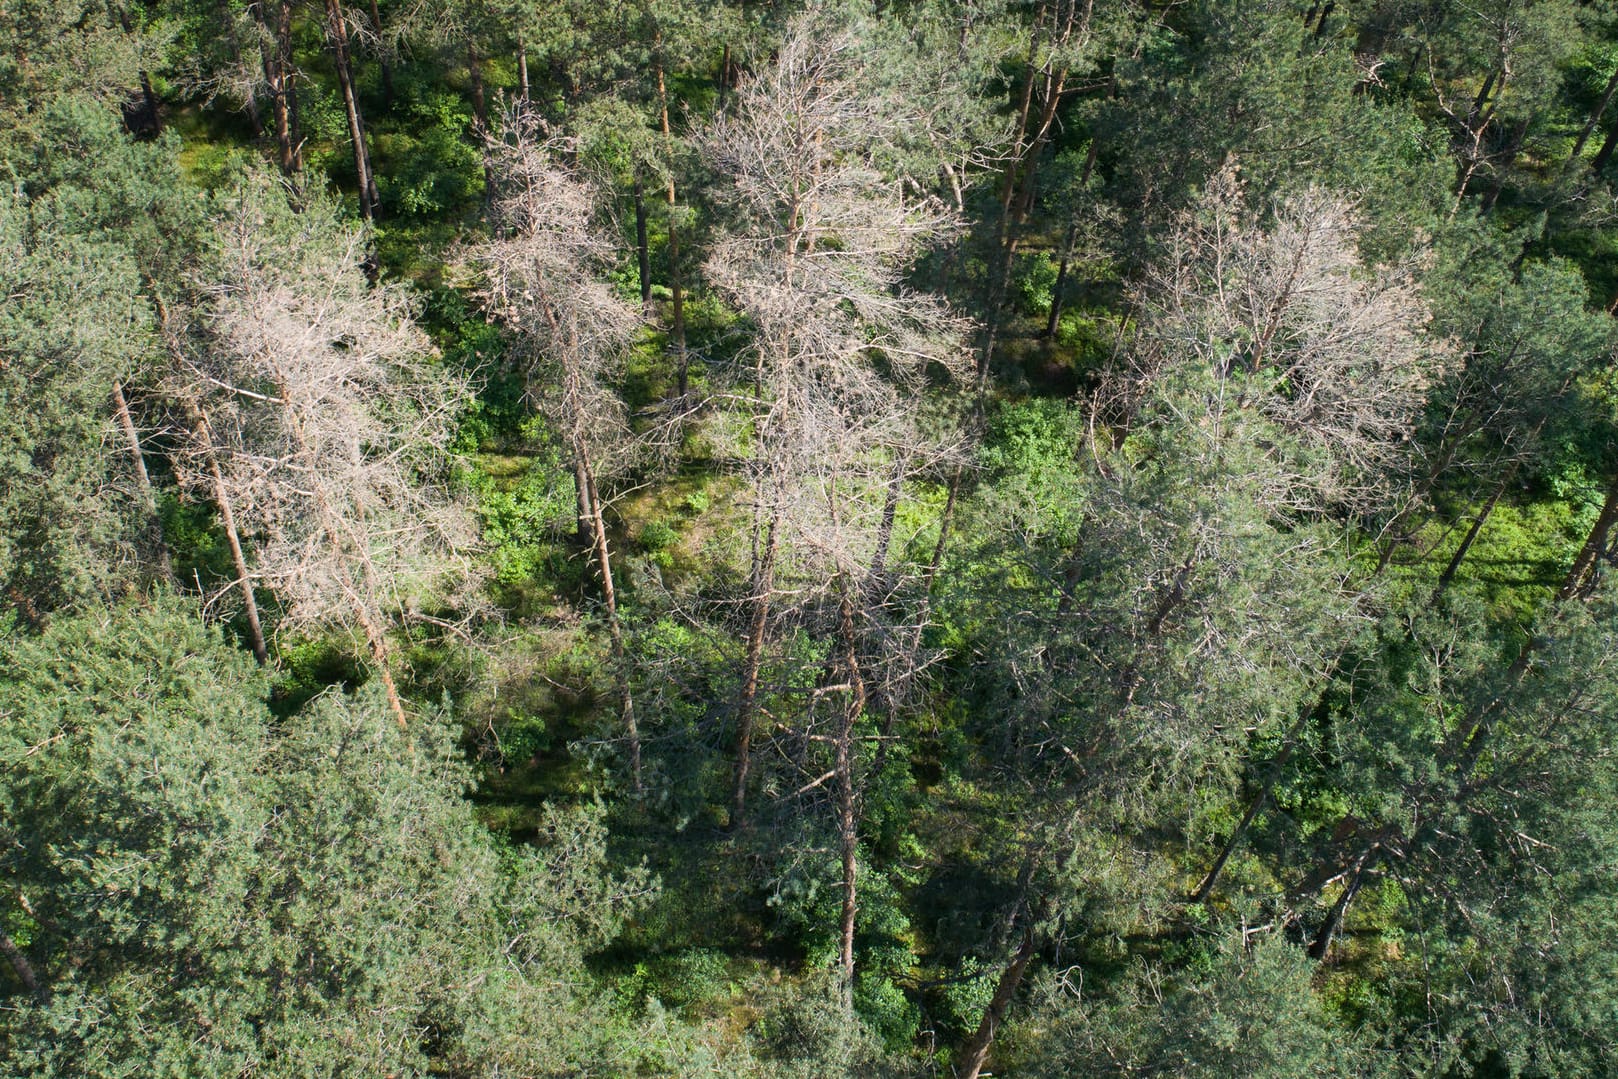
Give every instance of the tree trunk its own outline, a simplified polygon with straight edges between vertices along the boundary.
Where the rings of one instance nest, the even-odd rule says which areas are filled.
[[[1328,954],[1348,908],[1357,894],[1367,874],[1373,866],[1381,847],[1379,843],[1368,847],[1357,859],[1340,895],[1333,904],[1324,923],[1310,944],[1308,954],[1316,960],[1323,960]]]
[[[737,706],[737,722],[733,792],[730,828],[734,830],[745,826],[747,790],[750,767],[752,730],[757,712],[757,694],[771,603],[774,565],[778,547],[781,510],[773,505],[762,541],[755,546],[751,600],[754,612],[749,627],[743,678]]]
[[[361,215],[367,221],[373,221],[379,200],[370,160],[362,116],[355,86],[346,23],[339,0],[325,0],[327,38],[332,51],[351,139],[358,183]]]
[[[283,174],[289,177],[296,175],[302,169],[301,148],[296,138],[294,93],[291,64],[292,14],[290,0],[279,0],[275,8],[276,22],[273,33],[268,25],[262,1],[251,5],[249,9],[261,35],[261,57],[270,99],[272,120],[277,146],[277,162]]]
[[[1599,175],[1606,167],[1618,145],[1618,124],[1615,124],[1608,134],[1591,163],[1591,171]]]
[[[642,183],[638,174],[633,181],[632,190],[635,219],[637,263],[640,289],[640,297],[643,313],[649,316],[652,312],[651,281],[648,236],[647,212],[643,195]]]
[[[607,616],[621,720],[628,742],[633,788],[638,794],[643,788],[640,737],[629,676],[623,630],[618,608],[602,502],[596,486],[587,446],[578,440],[575,446],[588,493],[587,498],[590,508],[594,550]]]
[[[154,555],[161,578],[166,581],[173,582],[172,567],[164,539],[160,515],[144,457],[139,434],[134,425],[121,382],[114,380],[112,394],[115,418],[129,450],[143,508],[147,515]]]
[[[391,670],[391,652],[385,634],[377,617],[375,604],[379,591],[365,540],[340,518],[317,471],[312,471],[310,487],[321,521],[321,527],[338,562],[349,571],[357,561],[363,592],[355,589],[352,578],[345,572],[343,589],[364,635],[390,708],[401,731],[408,729],[408,719]],[[283,404],[283,414],[298,453],[306,460],[316,462],[295,405]],[[277,393],[284,403],[295,399],[288,386],[279,384]]]
[[[1065,237],[1056,280],[1053,286],[1050,308],[1043,337],[1048,340],[1054,339],[1063,307],[1063,300],[1069,268],[1077,233],[1077,222],[1069,224]]]
[[[1497,164],[1495,178],[1480,205],[1480,213],[1487,214],[1492,210],[1503,190],[1507,171],[1514,163],[1520,152],[1530,126],[1531,118],[1524,118],[1513,130],[1502,160]]]
[[[1452,582],[1464,560],[1505,491],[1515,477],[1517,469],[1513,467],[1496,487],[1483,507],[1475,516],[1466,534],[1438,579],[1435,588],[1435,598],[1447,589]]]
[[[1571,567],[1558,593],[1558,599],[1567,599],[1588,594],[1594,586],[1598,560],[1606,554],[1609,533],[1618,517],[1618,478],[1610,484],[1603,506],[1591,531]]]
[[[866,689],[857,658],[853,617],[853,604],[848,592],[851,587],[845,576],[844,591],[840,607],[840,627],[851,696],[843,713],[835,745],[835,766],[838,782],[838,820],[843,882],[839,962],[841,995],[845,1013],[852,1015],[855,972],[854,942],[857,911],[857,861],[858,845],[852,753],[853,729],[866,704]]]
[[[1320,704],[1302,710],[1284,736],[1281,750],[1272,763],[1264,780],[1210,868],[1190,898],[1192,904],[1205,902],[1209,897],[1232,854],[1238,849],[1247,831],[1267,800],[1274,786],[1294,752],[1300,735],[1310,716],[1318,712]]]
[[[214,440],[208,420],[194,400],[185,397],[181,402],[187,414],[211,484],[214,502],[224,528],[237,579],[237,586],[243,601],[249,636],[249,644],[255,659],[261,665],[267,663],[267,649],[262,629],[251,575],[248,569],[235,517],[232,499],[214,451]]]
[[[957,1054],[954,1072],[957,1079],[978,1079],[987,1060],[990,1048],[1035,953],[1032,925],[1025,926],[1022,940],[1008,967],[1001,975],[992,998],[983,1015],[978,1028]]]
[[[672,170],[672,138],[667,95],[663,66],[659,64],[657,71],[661,131],[670,159],[671,170],[666,185],[666,198],[669,211],[668,230],[668,251],[672,315],[671,342],[675,350],[677,371],[677,394],[682,399],[687,396],[689,389],[689,354],[687,349],[683,286],[683,271],[681,263],[675,179]]]
[[[10,935],[0,928],[0,954],[5,956],[23,987],[37,999],[44,1001],[47,997],[47,990],[37,976],[28,958]]]
[[[516,42],[516,46],[519,80],[519,99],[524,105],[530,100],[530,89],[529,74],[526,50],[522,37],[518,35]]]
[[[231,58],[237,68],[242,68],[245,63],[233,12],[229,3],[222,0],[218,7],[229,45]],[[266,134],[258,104],[258,92],[256,86],[247,93],[244,106],[249,118],[255,141],[261,141]],[[256,4],[248,5],[253,11],[253,19],[262,27]]]
[[[723,48],[718,74],[716,111],[721,114],[724,112],[728,87],[730,82],[731,54],[730,44],[725,44]]]
[[[390,63],[387,61],[382,43],[383,28],[377,0],[370,0],[369,5],[372,28],[377,37],[378,47],[378,63],[382,86],[384,104],[391,109],[395,94]]]
[[[1577,162],[1589,138],[1593,134],[1618,88],[1618,69],[1615,69],[1606,86],[1603,93],[1589,119],[1581,131],[1568,158],[1569,165]]]

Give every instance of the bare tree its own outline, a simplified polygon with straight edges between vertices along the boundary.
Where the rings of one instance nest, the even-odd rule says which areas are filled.
[[[907,199],[904,185],[879,167],[915,121],[900,102],[871,95],[866,53],[852,31],[816,9],[793,22],[774,62],[737,88],[735,103],[699,139],[707,161],[731,183],[728,232],[713,246],[707,276],[750,318],[755,334],[735,403],[748,418],[748,459],[753,525],[743,663],[737,700],[731,826],[745,824],[765,661],[776,624],[821,620],[828,646],[797,743],[831,748],[832,767],[798,791],[800,797],[833,782],[844,894],[839,963],[845,1002],[851,1005],[857,857],[856,726],[882,673],[883,647],[912,637],[884,631],[887,591],[872,584],[891,573],[891,520],[904,484],[953,448],[921,435],[919,390],[932,373],[960,375],[967,365],[963,324],[933,298],[903,289],[903,271],[920,250],[953,230],[952,215],[931,199]],[[827,712],[836,716],[831,734],[819,735],[808,725]]]
[[[1232,164],[1212,178],[1200,206],[1185,215],[1166,255],[1136,291],[1142,329],[1125,383],[1113,388],[1138,401],[1190,368],[1216,376],[1220,406],[1254,409],[1299,442],[1304,453],[1271,456],[1278,466],[1270,496],[1275,504],[1365,511],[1388,502],[1413,449],[1410,436],[1431,384],[1449,357],[1448,345],[1423,333],[1430,318],[1416,282],[1417,261],[1382,267],[1364,266],[1356,249],[1360,227],[1351,200],[1315,186],[1275,201],[1267,220],[1245,208],[1236,166]]]
[[[340,223],[330,202],[314,199],[293,215],[280,184],[253,174],[220,226],[201,337],[175,373],[179,399],[192,402],[200,420],[189,427],[204,483],[255,543],[255,565],[238,558],[238,571],[270,588],[284,607],[282,627],[336,625],[358,628],[398,721],[405,724],[387,631],[394,618],[425,614],[471,576],[465,553],[473,540],[467,516],[442,485],[445,455],[467,390],[433,363],[431,346],[411,322],[409,300],[401,290],[367,284],[364,274],[366,235]]]
[[[638,327],[638,315],[600,280],[614,253],[613,243],[594,225],[594,192],[580,176],[557,163],[564,146],[545,136],[540,120],[518,111],[507,118],[504,137],[490,140],[489,153],[497,185],[492,211],[497,237],[473,250],[472,259],[484,274],[484,302],[514,334],[528,371],[529,394],[566,445],[577,488],[580,534],[589,543],[598,573],[611,643],[616,687],[635,789],[641,788],[641,748],[600,484],[616,470],[634,441],[621,400],[602,383],[611,366],[621,361]]]

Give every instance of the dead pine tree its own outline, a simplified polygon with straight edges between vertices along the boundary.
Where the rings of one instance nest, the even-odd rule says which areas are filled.
[[[846,1004],[852,1000],[858,864],[858,732],[875,689],[885,688],[883,643],[910,641],[908,632],[872,632],[887,623],[886,601],[894,589],[872,584],[904,573],[891,556],[891,522],[906,485],[946,452],[922,432],[921,392],[929,372],[967,373],[966,326],[934,298],[905,291],[902,275],[922,250],[951,234],[955,221],[937,200],[906,198],[904,182],[882,168],[918,121],[901,102],[870,93],[872,52],[853,28],[812,11],[792,23],[774,61],[737,86],[731,107],[698,136],[699,148],[730,196],[721,208],[725,227],[706,265],[707,278],[750,320],[753,339],[733,372],[738,389],[724,398],[737,412],[752,520],[751,563],[742,608],[745,639],[736,692],[731,828],[745,828],[762,739],[787,751],[808,780],[792,798],[829,796],[843,877],[838,970]],[[788,624],[831,644],[809,689],[765,683]],[[756,722],[768,705],[775,722],[766,732]],[[804,700],[797,715],[785,707]]]
[[[512,334],[526,369],[530,397],[564,444],[576,483],[581,538],[589,546],[600,584],[612,654],[615,685],[634,789],[642,789],[641,745],[600,484],[629,458],[635,441],[621,400],[604,384],[608,371],[626,355],[638,326],[638,313],[618,299],[600,277],[614,256],[613,244],[595,224],[595,193],[580,175],[562,165],[564,145],[546,137],[538,119],[517,111],[507,117],[502,137],[489,141],[489,161],[497,186],[491,210],[496,237],[472,251],[471,260],[483,277],[483,298],[489,310]]]
[[[294,214],[281,183],[252,174],[219,225],[203,291],[206,298],[195,354],[174,376],[195,420],[188,426],[206,495],[231,512],[239,536],[253,539],[254,565],[234,551],[241,587],[255,581],[275,594],[282,608],[282,629],[336,627],[358,630],[398,723],[407,723],[388,632],[395,621],[431,611],[472,610],[461,588],[471,577],[465,553],[473,540],[468,516],[443,487],[447,449],[467,390],[430,362],[431,346],[412,322],[405,293],[372,285],[365,277],[366,236],[340,222],[330,201],[311,198]]]

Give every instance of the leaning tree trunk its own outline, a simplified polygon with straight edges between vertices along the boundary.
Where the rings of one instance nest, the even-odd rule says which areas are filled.
[[[361,215],[367,221],[373,221],[379,200],[368,149],[364,125],[355,85],[346,21],[339,0],[325,0],[327,38],[331,49],[344,105],[353,152],[358,182]]]
[[[156,563],[162,579],[172,582],[173,572],[163,535],[162,525],[154,492],[145,462],[139,433],[134,424],[121,381],[113,380],[112,399],[115,418],[129,451],[142,506],[145,511]]]
[[[976,1031],[957,1053],[954,1072],[957,1079],[978,1079],[986,1063],[992,1043],[1021,984],[1035,952],[1032,924],[1025,927],[1022,940],[1010,963],[997,982],[996,989]]]
[[[267,663],[267,649],[261,625],[255,591],[247,564],[234,511],[234,503],[215,454],[212,430],[205,415],[195,401],[186,396],[181,402],[192,428],[194,438],[210,483],[212,494],[226,537],[237,579],[236,584],[242,598],[249,635],[249,644],[255,659],[261,665]]]
[[[607,617],[621,721],[628,742],[633,788],[637,793],[643,790],[641,748],[621,619],[619,613],[602,502],[596,485],[588,448],[581,439],[575,439],[575,453],[579,455],[579,467],[587,492],[594,554],[597,565]]]

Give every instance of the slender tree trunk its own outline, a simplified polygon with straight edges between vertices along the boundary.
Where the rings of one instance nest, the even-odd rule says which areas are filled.
[[[0,955],[4,955],[24,988],[30,994],[43,1002],[47,997],[47,990],[38,977],[26,955],[10,935],[0,928]]]
[[[588,447],[580,440],[576,440],[575,449],[581,462],[580,468],[585,480],[590,508],[594,550],[607,616],[621,720],[628,744],[633,788],[637,793],[643,789],[642,774],[641,744],[628,667],[622,623],[619,613],[602,502],[595,483]]]
[[[1438,579],[1435,588],[1435,598],[1448,588],[1506,489],[1515,477],[1517,470],[1514,466],[1496,487],[1483,507],[1475,516],[1467,532]]]
[[[214,502],[224,529],[236,576],[236,584],[243,600],[244,616],[248,626],[249,644],[255,659],[261,665],[267,663],[267,649],[261,625],[255,592],[236,521],[233,500],[217,460],[211,427],[205,415],[194,400],[183,398],[182,404],[187,414],[210,481]]]
[[[665,192],[669,212],[668,229],[668,252],[671,299],[671,342],[675,351],[677,371],[677,394],[682,399],[687,396],[689,389],[689,355],[687,345],[684,306],[683,273],[680,250],[680,231],[677,220],[676,187],[672,169],[673,148],[666,87],[663,67],[660,62],[657,71],[661,131],[671,165]]]
[[[1001,976],[991,999],[974,1034],[959,1050],[954,1067],[956,1079],[978,1079],[987,1061],[992,1043],[1021,984],[1035,952],[1032,924],[1025,927],[1021,942],[1010,963]]]
[[[1607,108],[1618,89],[1618,69],[1616,69],[1606,85],[1603,93],[1589,119],[1581,131],[1568,158],[1569,165],[1577,162],[1587,142],[1598,126]]]
[[[871,578],[879,583],[886,574],[886,565],[907,466],[907,456],[901,452],[896,452],[893,471],[888,482],[870,572]]]
[[[734,776],[730,827],[734,830],[745,826],[748,783],[750,769],[752,732],[757,713],[757,696],[773,588],[775,559],[778,550],[781,509],[771,505],[769,520],[761,541],[755,546],[751,599],[753,611],[748,633],[742,684],[738,700]]]
[[[1480,213],[1487,214],[1492,210],[1503,190],[1507,172],[1514,163],[1520,152],[1530,126],[1531,118],[1524,118],[1513,130],[1502,160],[1497,164],[1495,178],[1480,205]]]
[[[295,92],[292,64],[292,13],[291,0],[278,0],[275,6],[275,26],[272,34],[264,14],[264,0],[251,5],[250,9],[262,35],[261,56],[270,97],[272,120],[278,150],[277,160],[282,173],[290,178],[302,170],[301,144],[297,137]]]
[[[1046,340],[1054,339],[1062,311],[1069,266],[1077,234],[1077,222],[1069,224],[1065,236],[1056,279],[1053,286],[1050,308],[1043,336]]]
[[[1247,831],[1266,802],[1274,786],[1293,754],[1302,731],[1310,716],[1320,710],[1317,706],[1301,709],[1284,736],[1281,750],[1272,763],[1262,784],[1251,800],[1244,814],[1227,839],[1219,854],[1191,897],[1190,902],[1195,903],[1205,902],[1211,894],[1229,859],[1241,843]]]
[[[1598,560],[1606,554],[1609,534],[1618,518],[1618,478],[1610,484],[1603,506],[1593,527],[1572,565],[1558,593],[1559,599],[1567,599],[1586,594],[1593,588]]]
[[[649,316],[652,311],[651,279],[648,234],[647,213],[641,180],[638,174],[634,178],[632,188],[636,235],[636,250],[642,312]]]
[[[519,101],[526,105],[530,98],[530,86],[526,47],[520,34],[516,41],[516,46],[519,80]]]
[[[324,533],[335,558],[349,572],[357,562],[362,591],[356,589],[347,571],[344,575],[343,591],[363,632],[391,711],[401,731],[408,729],[408,719],[391,668],[391,650],[376,611],[376,599],[380,592],[364,536],[356,535],[353,528],[341,519],[318,472],[312,471],[309,487],[314,499]],[[283,415],[299,455],[310,462],[319,461],[312,451],[296,408],[289,403],[283,405]],[[284,403],[296,399],[287,385],[279,385],[276,392]]]
[[[1378,843],[1372,845],[1360,854],[1339,896],[1332,906],[1325,921],[1309,946],[1308,955],[1317,960],[1323,960],[1329,953],[1331,945],[1340,928],[1347,910],[1374,864],[1382,846]]]
[[[367,221],[374,220],[379,199],[371,165],[363,121],[354,80],[346,22],[339,0],[325,0],[327,38],[332,51],[351,139],[358,183],[361,215]]]
[[[730,82],[731,54],[730,44],[725,44],[723,48],[718,73],[716,111],[721,114],[725,111],[727,93]]]
[[[378,62],[385,106],[391,108],[395,95],[391,67],[382,46],[383,30],[379,7],[377,0],[369,0],[369,6],[372,28],[377,37],[379,57]]]
[[[290,117],[285,84],[280,63],[280,50],[282,38],[281,13],[286,7],[285,3],[278,3],[276,10],[277,22],[273,32],[265,15],[264,0],[255,0],[247,9],[258,31],[260,42],[260,59],[267,89],[274,135],[277,143],[277,163],[284,175],[291,176],[296,172]],[[228,5],[225,9],[228,19]],[[290,24],[285,29],[290,32]]]
[[[852,1015],[855,972],[854,944],[857,909],[857,867],[858,844],[852,752],[854,726],[865,708],[867,693],[857,658],[852,600],[849,594],[850,585],[845,574],[840,611],[840,632],[850,688],[850,698],[843,713],[835,745],[835,767],[838,785],[837,805],[843,881],[839,963],[842,1000],[845,1013]]]
[[[129,451],[143,508],[146,513],[159,573],[164,580],[173,582],[173,572],[163,535],[161,521],[154,492],[146,466],[139,434],[133,422],[121,382],[114,380],[112,390],[112,398],[115,417]]]
[[[218,6],[221,23],[224,27],[232,61],[238,69],[243,67],[245,63],[235,18],[230,4],[225,0],[221,0]],[[258,103],[258,91],[256,87],[248,92],[244,104],[251,126],[255,141],[261,141],[266,133]],[[248,5],[253,9],[252,16],[256,23],[262,23],[257,8],[258,4]]]
[[[1614,124],[1592,161],[1590,167],[1592,172],[1598,174],[1604,171],[1614,152],[1618,147],[1618,124]]]

